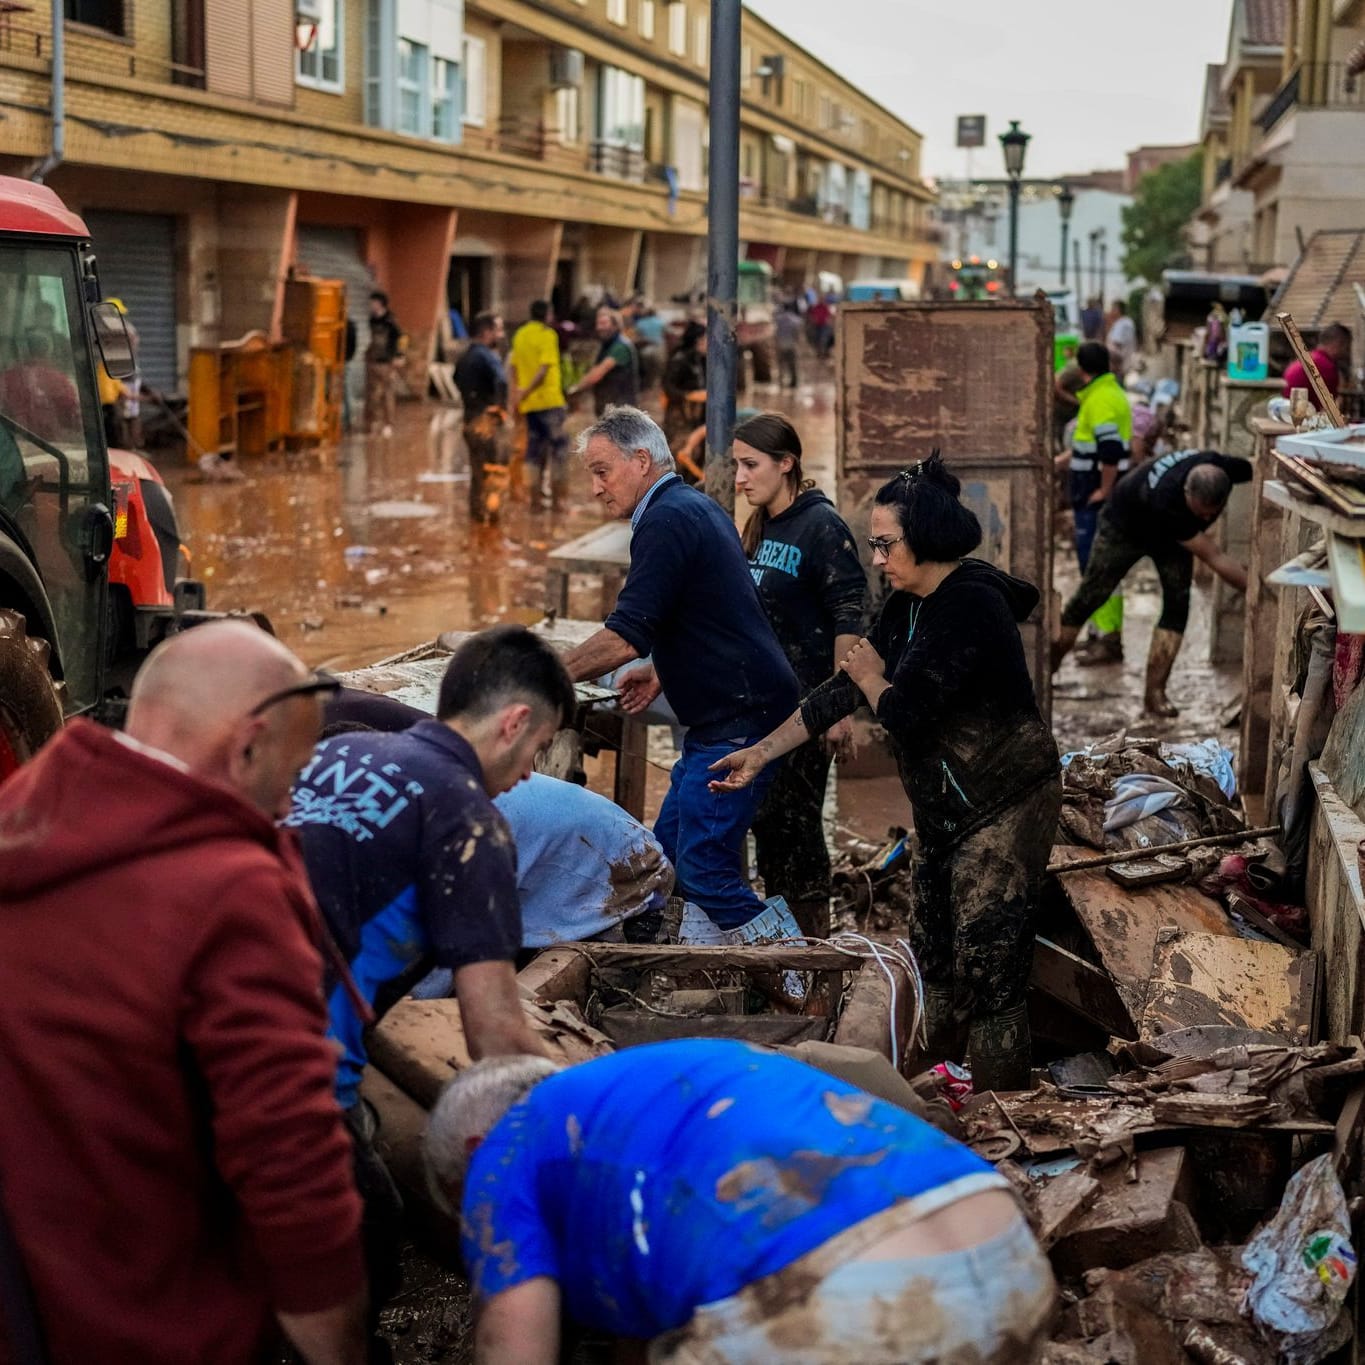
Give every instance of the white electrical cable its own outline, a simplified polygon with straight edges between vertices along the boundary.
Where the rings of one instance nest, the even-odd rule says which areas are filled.
[[[898,938],[890,945],[876,943],[865,935],[849,931],[842,931],[827,939],[804,936],[779,940],[780,944],[802,944],[828,947],[852,957],[875,962],[888,981],[890,996],[889,1024],[891,1061],[899,1072],[900,1066],[899,1044],[896,1029],[898,989],[893,965],[904,972],[913,994],[914,1006],[909,1032],[909,1038],[927,1042],[924,1030],[924,1000],[922,976],[912,949],[906,940]]]

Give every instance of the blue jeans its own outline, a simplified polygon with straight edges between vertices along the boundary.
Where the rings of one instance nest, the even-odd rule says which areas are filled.
[[[567,407],[555,407],[526,413],[527,433],[525,460],[529,465],[540,467],[546,463],[547,455],[556,466],[562,463],[567,451],[568,441],[564,433],[564,426],[567,414]]]
[[[763,902],[751,888],[743,871],[744,841],[776,770],[771,764],[750,786],[738,792],[711,793],[707,785],[716,775],[708,770],[715,760],[757,741],[756,737],[702,744],[687,736],[684,740],[682,754],[672,770],[670,786],[653,829],[676,873],[676,894],[702,908],[721,929],[738,928],[763,910]]]

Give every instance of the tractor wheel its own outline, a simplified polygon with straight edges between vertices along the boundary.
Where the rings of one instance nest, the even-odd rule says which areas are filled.
[[[24,617],[13,610],[0,609],[0,784],[61,728],[63,718],[62,707],[48,666],[49,646],[45,641],[29,638]]]

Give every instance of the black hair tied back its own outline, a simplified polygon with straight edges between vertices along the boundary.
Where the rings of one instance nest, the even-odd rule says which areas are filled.
[[[935,447],[927,458],[902,470],[877,492],[875,504],[895,506],[908,547],[919,562],[950,562],[966,556],[981,543],[981,528],[976,515],[959,501],[961,482],[944,463],[939,448]]]

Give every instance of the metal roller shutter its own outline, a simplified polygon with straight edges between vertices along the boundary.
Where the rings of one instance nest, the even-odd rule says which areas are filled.
[[[96,211],[83,214],[92,235],[102,294],[122,300],[138,336],[139,373],[149,386],[169,394],[178,388],[177,372],[175,260],[175,220],[172,216]]]
[[[299,269],[319,278],[344,280],[346,287],[347,316],[356,326],[359,352],[363,352],[368,335],[368,295],[377,286],[363,257],[361,233],[358,229],[302,225],[297,228],[296,258]]]
[[[345,282],[347,316],[355,327],[357,340],[356,363],[347,368],[346,381],[353,409],[358,412],[363,401],[364,386],[363,367],[358,361],[363,357],[368,340],[368,295],[377,285],[364,259],[361,231],[353,228],[299,225],[297,229],[296,261],[299,269],[319,278],[340,279]]]

